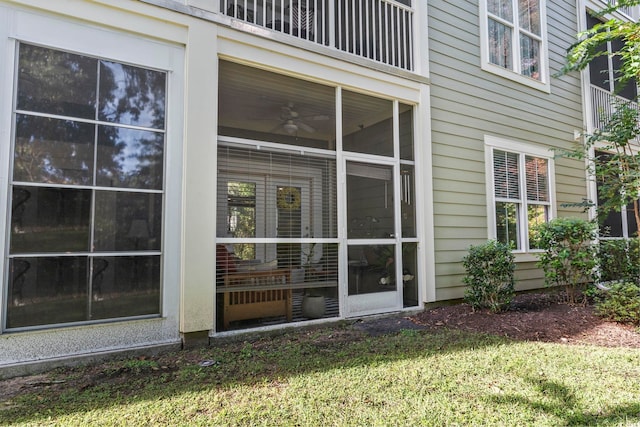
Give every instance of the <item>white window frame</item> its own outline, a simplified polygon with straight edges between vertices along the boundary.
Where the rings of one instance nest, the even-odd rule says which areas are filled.
[[[481,56],[481,68],[486,71],[514,81],[521,84],[531,87],[535,89],[550,93],[550,81],[548,65],[548,43],[546,13],[546,0],[539,0],[540,13],[540,35],[532,38],[540,40],[540,80],[535,79],[521,74],[520,47],[519,35],[524,32],[527,36],[532,37],[531,33],[520,28],[517,11],[518,0],[511,0],[513,7],[513,22],[510,23],[488,13],[487,0],[479,0]],[[508,69],[490,62],[489,47],[489,28],[488,21],[490,17],[496,21],[506,25],[512,29],[512,59],[513,69]]]
[[[555,170],[553,152],[546,148],[516,141],[485,135],[484,143],[485,151],[485,161],[486,183],[488,239],[497,239],[497,231],[495,206],[496,200],[494,189],[493,154],[494,149],[518,154],[519,168],[520,203],[521,207],[518,214],[518,230],[521,248],[513,250],[514,254],[518,254],[516,261],[534,261],[538,259],[534,254],[542,252],[538,249],[528,249],[528,228],[526,182],[524,160],[526,155],[546,159],[548,163],[549,181],[549,210],[549,221],[557,216],[557,210],[555,196]]]

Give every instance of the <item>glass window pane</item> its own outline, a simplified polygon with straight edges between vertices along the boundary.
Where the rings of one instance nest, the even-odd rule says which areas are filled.
[[[89,231],[91,200],[91,190],[18,186],[13,186],[12,198],[11,235],[10,251],[12,254],[23,253],[62,252],[89,251]]]
[[[393,105],[391,101],[348,91],[343,91],[343,150],[348,151],[386,156],[393,156]]]
[[[518,224],[518,213],[519,205],[515,203],[510,203],[496,202],[496,237],[497,241],[508,245],[513,249],[521,249],[521,244],[519,239]]]
[[[256,237],[256,184],[252,182],[244,182],[235,181],[227,183],[227,200],[228,204],[227,221],[227,232],[228,236],[238,238],[251,238]],[[233,245],[232,252],[237,257],[241,259],[255,259],[256,255],[255,244],[249,243],[238,243]]]
[[[79,55],[20,43],[19,52],[17,103],[17,109],[81,118],[94,119],[96,115],[97,60]]]
[[[540,9],[539,0],[518,0],[519,18],[520,27],[525,30],[537,35],[540,35]]]
[[[13,328],[84,321],[88,319],[87,312],[87,284],[88,272],[87,268],[88,258],[81,257],[53,257],[11,258],[9,264],[9,285],[7,311],[7,328]]]
[[[94,251],[136,251],[161,250],[162,203],[162,195],[157,193],[137,193],[106,191],[96,191],[95,212]]]
[[[623,237],[622,218],[621,212],[615,211],[609,211],[604,219],[599,218],[599,226],[600,224],[599,232],[601,237]]]
[[[166,73],[105,61],[101,61],[100,66],[100,83],[99,120],[123,124],[134,125],[159,129],[164,129],[165,117],[165,107]]]
[[[512,57],[512,29],[496,21],[489,19],[488,31],[489,35],[489,61],[494,64],[510,70],[513,70]]]
[[[538,205],[530,204],[527,206],[528,220],[528,229],[529,249],[540,249],[540,245],[538,240],[538,233],[536,233],[535,228],[538,225],[548,222],[549,218],[548,209],[548,205]]]
[[[521,54],[521,74],[539,81],[541,77],[540,68],[540,42],[522,34],[520,38]]]
[[[627,230],[628,236],[626,237],[633,238],[638,237],[637,231],[638,231],[634,213],[633,203],[629,203],[626,208],[627,222]]]
[[[348,295],[356,295],[370,293],[387,292],[396,290],[395,255],[395,245],[351,245],[348,249],[348,264],[349,268],[348,283]]]
[[[91,319],[103,319],[156,314],[160,314],[160,256],[126,256],[124,257],[106,257],[93,259],[92,280]]]
[[[414,160],[414,144],[413,121],[413,110],[412,106],[407,105],[400,103],[399,106],[399,127],[400,133],[399,137],[400,143],[400,158],[404,160]]]
[[[414,167],[412,166],[403,164],[401,167],[400,177],[401,195],[401,217],[402,237],[416,237],[416,221],[415,208],[416,204],[415,197],[415,180]]]
[[[499,150],[493,150],[494,184],[495,197],[501,198],[520,199],[519,182],[519,155],[515,153],[507,152]]]
[[[547,202],[549,201],[549,188],[548,165],[548,160],[543,158],[538,158],[530,156],[525,156],[526,190],[527,188],[527,200]]]
[[[164,134],[160,133],[108,126],[98,126],[97,181],[97,186],[135,188],[142,189],[163,189]]]
[[[513,22],[513,6],[511,0],[487,0],[487,8],[488,12],[510,22]]]
[[[14,157],[14,169],[13,173],[14,181],[79,185],[92,185],[93,175],[95,126],[90,124],[25,115],[16,114],[16,133]]]
[[[394,236],[394,205],[392,171],[392,167],[351,162],[347,162],[347,206],[348,238],[389,238]]]
[[[403,269],[402,273],[403,289],[403,307],[412,307],[418,305],[418,278],[417,274],[418,260],[417,255],[418,243],[402,243],[402,261]]]

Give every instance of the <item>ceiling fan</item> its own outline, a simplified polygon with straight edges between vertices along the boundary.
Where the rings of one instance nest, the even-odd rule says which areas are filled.
[[[297,133],[299,129],[300,129],[308,133],[313,133],[317,130],[315,128],[306,123],[306,121],[321,121],[328,120],[330,116],[324,115],[319,115],[301,116],[294,108],[294,102],[288,102],[287,104],[280,107],[280,113],[279,117],[280,123],[271,131],[274,132],[281,128],[283,130],[290,135]]]

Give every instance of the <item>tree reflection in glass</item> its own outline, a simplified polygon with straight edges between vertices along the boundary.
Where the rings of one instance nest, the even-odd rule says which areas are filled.
[[[11,238],[10,248],[12,253],[64,252],[85,251],[89,250],[89,232],[91,197],[91,191],[78,189],[14,186],[12,199]]]
[[[46,324],[58,324],[84,321],[88,319],[87,290],[86,281],[88,273],[88,258],[84,256],[70,256],[66,257],[45,257],[11,258],[9,267],[11,274],[8,296],[11,303],[7,305],[7,328],[25,327]]]
[[[101,60],[100,67],[100,83],[99,120],[122,124],[133,125],[158,129],[164,129],[165,111],[165,97],[166,77],[165,73]]]
[[[108,126],[98,126],[97,186],[134,188],[145,189],[162,189],[163,175],[164,141],[164,134],[155,132]]]
[[[19,52],[17,99],[17,109],[88,119],[95,119],[98,59],[79,55],[20,43]]]
[[[160,312],[160,292],[158,284],[160,283],[160,271],[161,256],[136,256],[134,257],[106,257],[93,259],[91,315],[92,320],[154,314]]]
[[[149,250],[160,250],[161,244],[162,204],[162,194],[113,191],[96,191],[94,246],[94,251],[126,251]]]
[[[95,125],[68,120],[61,120],[21,114],[16,114],[16,133],[14,157],[14,170],[13,175],[15,181],[80,185],[92,185],[93,176]]]
[[[518,223],[517,219],[519,214],[518,213],[519,205],[515,203],[500,202],[496,202],[496,229],[497,241],[508,245],[513,249],[521,249],[521,245],[519,240]]]

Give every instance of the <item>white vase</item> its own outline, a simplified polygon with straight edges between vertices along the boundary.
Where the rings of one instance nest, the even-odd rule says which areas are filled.
[[[325,313],[325,296],[312,296],[306,295],[303,297],[301,310],[304,317],[314,319],[323,317]]]

